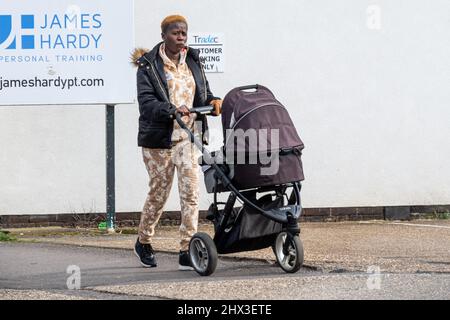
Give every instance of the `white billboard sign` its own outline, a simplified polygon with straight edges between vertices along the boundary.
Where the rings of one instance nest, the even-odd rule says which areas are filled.
[[[134,45],[134,16],[133,1],[127,0],[22,0],[20,1],[3,1],[0,10],[0,105],[96,104],[108,104],[133,103],[135,99],[135,70],[129,65],[129,57]]]
[[[224,43],[225,41],[223,33],[190,33],[188,42],[190,46],[199,50],[200,52],[200,56],[205,72],[210,73],[223,73],[225,70],[225,66]]]

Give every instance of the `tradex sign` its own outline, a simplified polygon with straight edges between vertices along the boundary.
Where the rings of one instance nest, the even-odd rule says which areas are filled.
[[[200,58],[204,68],[205,72],[214,73],[223,73],[225,70],[225,56],[224,52],[225,50],[224,45],[225,41],[225,37],[223,33],[199,33],[193,32],[189,34],[189,45],[199,50]]]
[[[4,2],[0,10],[0,98],[0,105],[37,104],[102,104],[133,103],[135,99],[135,74],[129,63],[129,54],[134,47],[134,17],[133,0],[111,0],[107,1],[97,0],[23,0]]]

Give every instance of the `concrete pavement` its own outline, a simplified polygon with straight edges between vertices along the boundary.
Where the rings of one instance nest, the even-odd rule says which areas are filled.
[[[302,223],[300,236],[304,245],[305,259],[305,265],[326,272],[334,272],[353,271],[366,272],[370,266],[379,266],[383,272],[429,272],[450,273],[450,220],[417,220],[408,222],[370,221],[359,222],[315,223]],[[134,230],[118,230],[118,234],[108,235],[95,230],[81,229],[39,228],[9,230],[21,241],[33,241],[110,248],[132,249],[136,238],[136,234],[123,234]],[[178,252],[179,248],[178,239],[178,226],[162,226],[157,229],[153,244],[156,251],[165,252]],[[225,257],[260,259],[274,262],[275,258],[270,248],[269,249],[225,255]],[[201,224],[198,230],[213,235],[212,224]]]
[[[123,277],[117,281],[88,281],[81,297],[106,300],[110,296],[127,298],[152,299],[166,298],[173,299],[183,298],[194,299],[322,299],[450,299],[450,220],[417,220],[408,222],[369,221],[362,222],[322,223],[303,223],[301,235],[305,253],[305,267],[296,275],[287,275],[274,265],[274,256],[270,249],[222,256],[216,272],[209,278],[198,277],[195,273],[177,273],[175,269],[178,249],[178,226],[162,226],[158,229],[153,245],[162,261],[162,267],[158,271],[139,268],[131,251],[136,238],[136,234],[126,234],[135,230],[121,230],[116,234],[104,234],[95,230],[50,228],[16,229],[9,230],[20,240],[18,244],[57,246],[64,248],[63,252],[79,249],[97,251],[99,262],[98,271],[112,263],[118,268],[116,274]],[[48,295],[64,295],[64,291],[55,291],[55,286],[22,286],[21,289],[34,288],[38,291],[13,291],[18,288],[10,284],[0,289],[0,299],[10,299],[22,296],[39,296],[39,291],[45,289]],[[212,225],[200,225],[199,230],[212,234]],[[46,250],[55,256],[49,260],[58,262],[58,249]],[[114,257],[124,259],[124,271],[115,263]],[[381,286],[375,291],[369,288],[372,279]],[[7,250],[0,246],[0,254],[6,257]],[[114,248],[122,250],[105,250],[101,248]],[[69,294],[69,299],[80,295]],[[16,244],[7,244],[11,248]]]

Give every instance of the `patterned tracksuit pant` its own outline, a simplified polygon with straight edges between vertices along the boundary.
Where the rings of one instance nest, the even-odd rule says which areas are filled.
[[[173,149],[154,149],[142,148],[143,158],[150,178],[149,185],[150,189],[142,212],[139,228],[139,241],[142,243],[150,243],[155,232],[155,228],[161,216],[165,204],[168,198],[172,185],[175,169],[177,170],[179,197],[180,195],[181,215],[180,238],[180,250],[184,251],[188,250],[189,242],[193,234],[197,232],[198,219],[199,187],[199,168],[197,164],[198,152],[188,138],[174,143]]]

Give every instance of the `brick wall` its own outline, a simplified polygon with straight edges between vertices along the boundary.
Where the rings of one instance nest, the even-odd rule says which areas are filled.
[[[388,207],[358,207],[336,208],[305,208],[299,221],[323,222],[328,221],[380,220],[387,219],[391,219],[408,220],[423,217],[436,218],[438,213],[450,213],[450,205],[440,205],[436,206],[410,206]],[[102,213],[98,214],[79,214],[13,215],[0,215],[0,228],[35,227],[57,226],[72,227],[97,227],[98,223],[105,220],[107,214]],[[139,226],[140,212],[120,212],[116,214],[117,225],[123,227],[135,227]],[[180,213],[176,211],[167,211],[163,213],[160,222],[162,224],[178,224],[180,219]],[[200,220],[206,219],[206,211],[200,211]]]

